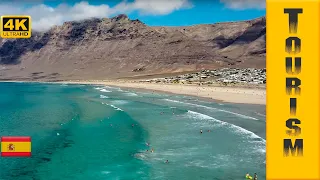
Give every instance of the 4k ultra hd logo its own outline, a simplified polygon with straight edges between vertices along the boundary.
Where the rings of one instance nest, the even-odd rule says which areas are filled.
[[[4,38],[30,38],[31,36],[31,17],[29,16],[21,16],[13,15],[10,15],[6,16],[1,16],[1,22],[0,26],[1,37]]]

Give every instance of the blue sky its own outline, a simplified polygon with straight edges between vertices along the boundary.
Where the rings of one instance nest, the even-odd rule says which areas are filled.
[[[263,16],[265,15],[265,9],[264,0],[125,0],[90,0],[85,1],[73,0],[66,0],[62,1],[52,0],[33,0],[29,1],[15,0],[11,1],[1,0],[0,5],[0,12],[6,14],[24,14],[31,15],[33,22],[33,27],[44,30],[54,25],[59,25],[65,21],[85,19],[92,17],[112,17],[118,14],[123,13],[128,15],[130,19],[138,19],[147,24],[153,26],[177,26],[201,24],[210,24],[218,22],[232,21],[247,20]]]

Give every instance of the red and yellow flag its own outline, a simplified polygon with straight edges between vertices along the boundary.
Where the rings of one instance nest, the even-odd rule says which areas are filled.
[[[31,137],[26,137],[20,136],[16,137],[10,136],[6,136],[8,137],[1,137],[1,156],[6,157],[30,157],[31,155]]]

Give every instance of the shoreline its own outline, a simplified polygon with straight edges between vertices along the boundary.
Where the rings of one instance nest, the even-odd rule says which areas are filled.
[[[201,98],[206,99],[210,101],[243,104],[266,105],[266,91],[265,89],[250,87],[232,87],[212,86],[200,85],[202,86],[193,85],[171,84],[165,84],[147,83],[127,81],[104,81],[100,80],[94,81],[75,81],[60,81],[56,82],[36,81],[0,81],[0,82],[31,83],[37,83],[60,84],[72,84],[95,85],[104,85],[137,90],[154,91],[163,93],[167,93],[183,95],[192,96]]]

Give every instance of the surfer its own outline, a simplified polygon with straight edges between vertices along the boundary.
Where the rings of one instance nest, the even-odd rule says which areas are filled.
[[[147,141],[146,144],[147,146],[151,146],[150,145]]]
[[[169,163],[167,159],[165,163]]]
[[[203,132],[201,128],[200,131],[201,135]]]
[[[154,151],[153,147],[151,150],[152,154]]]

